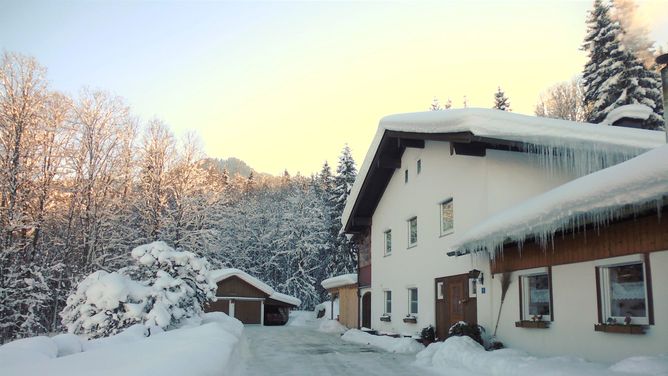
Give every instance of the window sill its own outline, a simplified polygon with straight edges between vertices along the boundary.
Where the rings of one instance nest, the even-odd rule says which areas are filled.
[[[516,321],[515,323],[515,327],[526,328],[546,329],[549,328],[550,322],[548,321],[537,321],[524,320],[520,321]]]
[[[411,249],[417,247],[417,243],[416,243],[412,245],[408,245],[407,248],[407,249]]]
[[[645,325],[640,325],[632,324],[628,325],[622,324],[595,324],[594,330],[600,332],[614,333],[629,334],[645,334],[645,332],[648,327]]]
[[[403,320],[404,323],[417,323],[417,317],[405,317]]]
[[[386,253],[385,252],[384,257],[388,257],[392,255],[392,253]]]
[[[454,230],[449,230],[449,231],[442,233],[441,233],[439,237],[441,238],[444,237],[451,235],[454,233]]]
[[[387,322],[391,322],[391,316],[381,316],[380,319],[380,321]]]

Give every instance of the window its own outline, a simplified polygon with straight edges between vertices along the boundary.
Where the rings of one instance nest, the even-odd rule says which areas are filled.
[[[384,246],[385,251],[385,255],[390,255],[392,251],[392,243],[391,230],[387,230],[384,234],[384,238],[385,248]]]
[[[619,265],[615,265],[599,267],[599,277],[600,286],[599,297],[602,323],[615,323],[624,324],[627,317],[631,319],[630,324],[650,324],[648,305],[648,296],[647,281],[645,275],[644,262],[636,262]]]
[[[409,248],[417,245],[417,217],[414,217],[408,220],[408,246]]]
[[[417,160],[417,164],[416,168],[417,170],[417,174],[420,174],[421,173],[421,169],[422,163],[421,165],[421,160]]]
[[[441,227],[441,236],[447,235],[453,233],[454,226],[453,205],[453,199],[451,198],[440,204],[441,220],[440,219],[441,224],[440,229]]]
[[[408,291],[408,306],[409,304],[408,311],[409,315],[414,316],[418,315],[418,289],[416,288],[409,288]]]
[[[541,272],[520,277],[520,288],[522,307],[521,320],[534,320],[535,317],[539,321],[552,321],[551,294],[550,277],[548,272]]]
[[[385,310],[384,314],[386,315],[390,315],[392,312],[392,292],[390,291],[384,291],[385,299]]]
[[[408,181],[408,171],[407,168],[404,172],[404,178],[406,184]]]

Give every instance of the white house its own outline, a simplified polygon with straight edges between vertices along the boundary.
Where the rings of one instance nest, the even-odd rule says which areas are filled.
[[[540,354],[563,354],[583,356],[593,360],[610,361],[634,355],[652,355],[665,352],[668,339],[668,277],[665,273],[668,265],[668,144],[625,162],[574,180],[494,215],[468,231],[452,247],[452,255],[462,255],[471,252],[491,252],[493,272],[504,273],[490,285],[493,311],[500,311],[498,336],[508,345],[527,349]],[[503,308],[499,307],[503,278],[510,278]]]
[[[415,334],[428,325],[435,325],[438,338],[444,338],[451,324],[461,320],[478,323],[491,330],[496,322],[497,305],[495,299],[497,278],[492,279],[490,259],[484,252],[464,257],[451,257],[447,255],[466,233],[488,217],[579,177],[625,161],[661,145],[665,140],[662,132],[577,123],[561,120],[540,118],[487,109],[459,109],[388,116],[382,119],[350,194],[342,219],[345,232],[353,234],[361,252],[359,273],[361,326],[392,333]]]

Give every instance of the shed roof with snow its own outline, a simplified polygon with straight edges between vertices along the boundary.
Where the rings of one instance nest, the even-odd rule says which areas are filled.
[[[271,287],[257,278],[250,275],[242,270],[234,268],[226,268],[224,269],[211,270],[209,275],[216,283],[220,282],[231,277],[237,277],[255,288],[267,294],[268,298],[295,306],[301,305],[301,300],[295,297],[278,292],[277,292]]]
[[[522,243],[526,238],[534,237],[544,246],[559,231],[575,228],[592,223],[601,224],[622,216],[652,207],[659,208],[665,204],[668,197],[668,145],[664,145],[625,162],[574,180],[532,198],[518,205],[498,213],[470,229],[451,247],[450,255],[459,255],[488,249],[494,257],[494,250],[502,249],[504,243],[515,242]]]
[[[533,153],[550,166],[554,158],[561,158],[559,165],[568,166],[580,176],[617,164],[664,144],[665,136],[662,132],[585,123],[523,115],[497,110],[472,108],[391,115],[381,120],[351,191],[342,216],[343,231],[350,233],[360,232],[368,225],[383,192],[396,168],[400,168],[402,155],[406,147],[424,147],[425,140],[446,141],[451,142],[456,154],[484,156],[487,149],[495,149]]]
[[[357,274],[345,274],[343,275],[336,276],[323,280],[321,283],[322,287],[328,290],[344,286],[351,285],[357,285]]]

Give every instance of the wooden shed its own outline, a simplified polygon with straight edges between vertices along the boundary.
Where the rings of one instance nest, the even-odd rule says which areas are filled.
[[[330,311],[332,316],[328,319],[336,319],[343,325],[349,328],[358,328],[358,295],[357,274],[347,274],[336,276],[322,281],[321,285],[330,293],[332,308]],[[335,299],[339,301],[338,307],[339,309],[337,317],[335,317],[334,303]]]
[[[217,284],[216,297],[204,308],[208,312],[216,311],[223,312],[238,319],[245,324],[276,325],[282,325],[287,322],[290,309],[298,307],[302,302],[297,298],[276,292],[268,285],[256,278],[238,269],[230,268],[211,271],[211,276]]]

